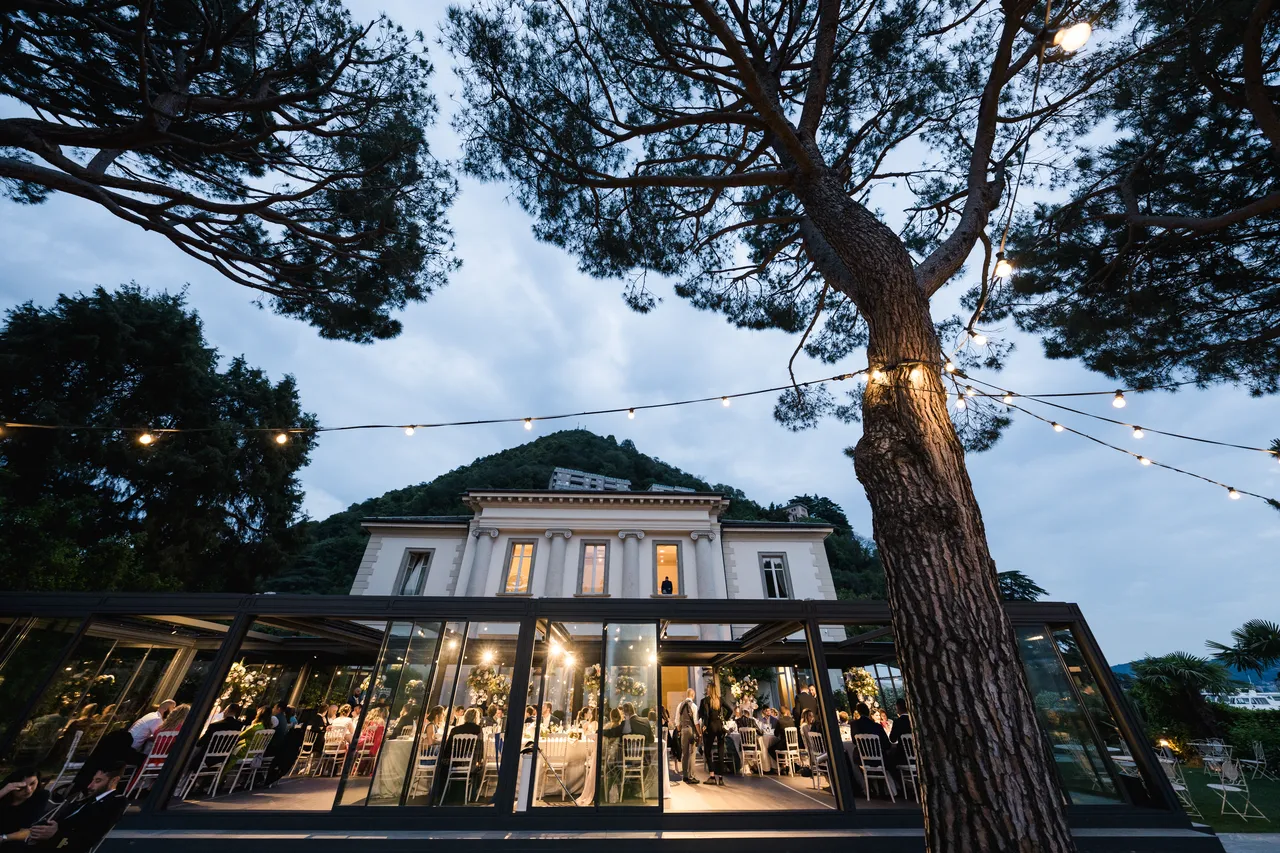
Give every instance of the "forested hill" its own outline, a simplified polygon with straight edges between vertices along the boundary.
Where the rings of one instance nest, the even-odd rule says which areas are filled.
[[[733,500],[727,518],[751,520],[786,520],[783,504],[762,506],[732,486],[707,482],[637,450],[630,440],[619,442],[612,436],[600,436],[585,430],[565,430],[477,460],[424,483],[391,491],[348,508],[323,520],[302,523],[307,543],[289,568],[262,581],[262,589],[277,592],[347,593],[358,567],[367,536],[358,523],[366,516],[470,514],[460,498],[467,489],[505,488],[545,490],[554,467],[564,467],[630,480],[634,490],[646,490],[655,483],[723,493]],[[883,596],[883,575],[874,545],[855,534],[840,506],[823,497],[803,495],[791,502],[805,503],[813,519],[829,522],[837,532],[826,541],[835,584],[842,597]]]

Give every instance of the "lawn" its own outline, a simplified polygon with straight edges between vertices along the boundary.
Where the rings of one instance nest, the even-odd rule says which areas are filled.
[[[1203,822],[1209,824],[1217,832],[1280,832],[1280,782],[1261,778],[1248,780],[1253,802],[1269,820],[1253,818],[1246,821],[1229,812],[1221,815],[1221,792],[1207,788],[1207,784],[1219,782],[1216,774],[1208,773],[1198,768],[1183,768],[1191,796],[1203,815]],[[1231,794],[1232,802],[1239,804],[1239,795]],[[1201,822],[1193,816],[1193,820]]]

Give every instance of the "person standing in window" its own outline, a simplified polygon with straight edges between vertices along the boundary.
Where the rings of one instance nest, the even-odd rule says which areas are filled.
[[[661,594],[666,595],[672,595],[674,591],[673,584],[669,576],[665,576],[660,586]]]

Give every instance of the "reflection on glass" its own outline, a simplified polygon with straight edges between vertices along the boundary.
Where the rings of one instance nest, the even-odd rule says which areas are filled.
[[[0,652],[0,706],[15,715],[28,702],[55,665],[80,624],[80,619],[21,619],[8,622],[4,647]],[[6,776],[17,762],[25,763],[35,758],[43,758],[55,745],[58,739],[57,726],[42,726],[43,735],[19,739],[16,752],[0,762],[0,769]],[[64,708],[62,703],[42,703],[36,716],[62,710],[62,725],[66,724],[71,708]],[[0,722],[0,734],[22,724],[22,720],[7,718]],[[51,694],[58,697],[62,690]]]
[[[1048,740],[1063,789],[1074,804],[1102,804],[1123,802],[1103,757],[1104,751],[1075,692],[1072,680],[1059,654],[1056,642],[1049,629],[1041,626],[1018,627],[1019,648],[1042,732]]]
[[[604,664],[599,677],[602,697],[600,704],[599,773],[597,777],[597,801],[602,806],[652,806],[658,804],[660,767],[657,744],[659,696],[656,625],[651,623],[631,624],[606,624],[604,628]]]
[[[524,744],[521,775],[522,785],[531,784],[533,806],[575,805],[592,806],[595,800],[595,775],[597,744],[596,706],[599,700],[600,642],[602,627],[600,623],[552,623],[545,637],[538,638],[534,650],[535,672],[531,680],[533,692],[523,733]]]

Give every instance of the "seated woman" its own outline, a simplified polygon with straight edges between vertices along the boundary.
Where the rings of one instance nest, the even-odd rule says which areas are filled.
[[[338,710],[338,715],[329,721],[329,731],[340,731],[344,732],[344,740],[349,743],[354,731],[355,721],[352,717],[352,707],[347,704],[343,704]]]
[[[383,712],[381,708],[371,708],[366,715],[366,719],[357,743],[358,753],[363,753],[370,757],[376,756],[383,740],[385,732],[385,723],[383,719]]]
[[[235,750],[233,754],[233,759],[244,759],[257,732],[270,728],[271,713],[268,707],[263,706],[258,709],[257,714],[253,722],[241,732],[240,737],[237,741]]]
[[[0,785],[0,844],[27,841],[30,827],[41,821],[48,809],[48,792],[43,789],[37,770],[33,768],[22,768],[8,775]]]

